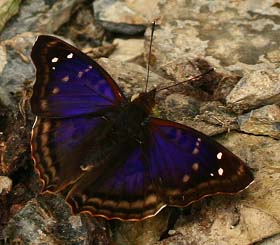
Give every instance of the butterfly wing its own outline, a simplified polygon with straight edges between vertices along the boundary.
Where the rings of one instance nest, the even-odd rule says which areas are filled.
[[[101,118],[94,118],[80,117],[74,118],[52,119],[37,117],[36,121],[33,127],[31,141],[31,153],[40,176],[44,183],[44,190],[59,191],[74,182],[84,174],[82,167],[86,160],[86,156],[90,146],[96,144],[97,139],[96,132],[98,131],[102,131],[104,120]]]
[[[117,85],[109,75],[99,65],[77,49],[70,45],[55,37],[43,35],[39,36],[32,49],[31,56],[36,68],[36,78],[31,99],[31,107],[33,112],[37,117],[36,121],[33,127],[31,141],[32,154],[36,167],[39,172],[41,177],[45,184],[45,190],[59,191],[74,182],[84,174],[82,167],[86,159],[89,146],[98,140],[97,138],[104,134],[104,125],[105,121],[102,118],[104,111],[111,110],[126,100]],[[97,155],[102,153],[98,152]]]
[[[86,55],[74,47],[59,39],[52,36],[40,35],[34,45],[31,53],[31,57],[36,68],[36,79],[31,100],[32,111],[35,115],[44,117],[61,118],[82,115],[102,111],[111,106],[117,105],[126,99],[117,85],[106,71],[94,61]]]
[[[180,206],[185,206],[206,196],[218,194],[231,194],[239,192],[248,186],[253,180],[253,176],[250,171],[240,159],[224,147],[207,136],[189,127],[174,122],[152,118],[149,125],[152,136],[149,143],[148,154],[151,166],[151,176],[160,193],[161,197],[167,205]]]
[[[116,151],[111,153],[111,157],[106,163],[95,169],[90,170],[85,176],[78,181],[68,194],[66,200],[72,207],[74,213],[83,212],[87,212],[94,216],[102,216],[109,219],[116,219],[136,221],[155,215],[159,210],[165,206],[158,194],[153,184],[149,171],[149,166],[146,161],[141,146],[135,144],[135,141],[127,141],[127,144],[117,147]]]

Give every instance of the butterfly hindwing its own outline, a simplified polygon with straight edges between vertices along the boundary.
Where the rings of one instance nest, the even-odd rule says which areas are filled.
[[[55,37],[44,35],[40,35],[34,45],[31,53],[31,57],[36,68],[36,79],[31,100],[31,104],[33,113],[38,116],[57,118],[67,117],[87,114],[102,111],[113,105],[117,105],[125,99],[121,91],[117,85],[106,71],[94,61],[74,47]]]
[[[148,153],[151,169],[151,176],[157,186],[162,198],[167,205],[180,206],[185,206],[206,196],[218,194],[231,194],[236,193],[244,189],[253,181],[253,177],[250,171],[240,159],[228,150],[207,136],[193,129],[178,123],[154,118],[150,122],[151,139]]]
[[[103,216],[110,219],[118,218],[117,219],[134,221],[139,220],[155,215],[159,210],[165,206],[157,192],[153,184],[149,171],[149,166],[144,158],[143,151],[140,146],[134,148],[135,142],[126,142],[130,145],[122,146],[116,150],[115,155],[112,151],[112,157],[103,165],[96,169],[92,169],[84,176],[79,180],[68,194],[66,201],[71,204],[74,213],[83,212],[88,212],[95,216]]]
[[[58,191],[63,189],[70,184],[76,181],[83,173],[82,168],[83,162],[86,157],[88,148],[93,145],[97,141],[95,132],[98,131],[105,121],[100,118],[92,118],[82,117],[74,118],[52,119],[38,117],[33,127],[31,142],[32,155],[40,174],[41,179],[44,181],[44,190],[51,190]]]

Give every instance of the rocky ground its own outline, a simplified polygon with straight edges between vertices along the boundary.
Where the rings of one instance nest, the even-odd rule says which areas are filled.
[[[206,1],[158,0],[154,1],[106,0],[87,1],[83,0],[37,1],[0,0],[0,208],[0,241],[9,244],[199,244],[280,244],[280,152],[280,48],[280,5],[277,0],[259,1]],[[29,101],[35,76],[35,71],[30,58],[30,51],[38,34],[54,34],[72,43],[97,61],[109,72],[128,96],[143,91],[145,84],[147,59],[150,41],[151,21],[158,19],[151,51],[151,71],[149,87],[162,87],[182,81],[214,67],[216,71],[197,81],[193,81],[162,92],[157,98],[156,115],[185,124],[213,137],[241,158],[251,167],[256,181],[246,190],[235,196],[217,196],[200,201],[181,211],[176,224],[169,231],[166,239],[158,240],[166,229],[170,215],[174,213],[174,208],[166,208],[156,216],[141,222],[106,221],[102,218],[94,218],[87,215],[72,215],[62,195],[39,196],[40,187],[30,154],[29,138],[34,118],[31,112]]]

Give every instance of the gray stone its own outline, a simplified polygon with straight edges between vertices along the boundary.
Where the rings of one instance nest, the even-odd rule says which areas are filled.
[[[195,117],[196,121],[200,120],[204,122],[208,127],[207,131],[203,128],[197,128],[198,130],[203,132],[208,135],[212,135],[219,134],[223,132],[228,132],[230,131],[238,128],[236,115],[230,112],[221,102],[215,101],[211,101],[209,102],[203,103],[201,107],[200,108],[200,114]],[[212,128],[212,130],[208,130],[211,128]],[[198,125],[200,125],[199,122]]]
[[[193,2],[189,1],[166,1],[158,3],[162,20],[160,26],[155,31],[153,47],[153,65],[156,70],[168,70],[168,67],[174,63],[181,63],[180,67],[187,65],[188,60],[199,57],[203,57],[216,68],[218,72],[225,72],[231,70],[232,66],[239,63],[247,65],[246,69],[248,70],[257,65],[265,67],[267,63],[273,62],[277,63],[277,58],[279,43],[279,26],[276,19],[272,17],[279,14],[279,9],[273,6],[273,2],[261,1],[256,8],[253,1],[239,2],[221,3],[221,1],[215,1],[207,2],[202,0]],[[188,74],[180,74],[183,69],[169,69],[169,73],[174,77],[181,77]],[[150,30],[147,30],[146,35],[147,48],[149,42]],[[265,10],[267,14],[265,18],[260,10]],[[247,71],[238,70],[239,75]],[[147,57],[148,49],[146,48],[146,56]],[[268,61],[266,57],[270,57]]]
[[[114,42],[115,45],[117,45],[115,51],[110,57],[111,58],[122,61],[126,61],[129,62],[134,60],[142,56],[143,55],[144,41],[143,39],[115,39]]]
[[[156,216],[146,220],[139,222],[124,222],[116,221],[116,228],[114,233],[113,238],[114,243],[118,245],[129,244],[153,244],[158,241],[160,237],[162,232],[166,229],[170,210],[167,208],[165,208]]]
[[[280,234],[276,234],[275,236],[267,238],[268,239],[264,239],[264,240],[259,242],[259,245],[279,245],[280,243]]]
[[[95,232],[101,235],[95,240],[96,244],[108,244],[109,240],[106,234],[106,228],[102,222],[94,224],[94,219],[91,221],[92,225],[88,226],[82,219],[80,215],[75,216],[71,215],[69,207],[65,203],[63,198],[48,194],[29,201],[24,208],[23,208],[11,218],[3,232],[6,240],[8,240],[13,245],[16,241],[22,244],[65,244],[90,245],[92,240],[96,236]],[[103,235],[102,237],[99,230],[103,230]],[[94,229],[89,229],[89,227],[94,227]],[[102,223],[103,225],[102,229],[101,229]]]
[[[238,117],[238,122],[241,130],[247,133],[251,133],[257,135],[267,135],[277,139],[280,139],[280,109],[279,105],[268,105],[255,110],[251,111]]]
[[[260,106],[269,104],[278,103],[280,100],[280,72],[269,70],[263,71],[265,70],[257,70],[259,71],[254,71],[245,75],[237,84],[234,88],[226,98],[228,106],[232,107],[232,109],[238,112],[241,112],[245,110],[253,109]]]
[[[21,33],[30,31],[37,32],[52,33],[58,30],[58,28],[68,21],[71,15],[71,12],[75,6],[84,0],[56,1],[39,1],[29,0],[22,3],[19,13],[15,18],[6,25],[1,34],[0,37],[1,40],[9,39],[16,35]]]
[[[1,63],[0,68],[0,99],[3,104],[10,107],[17,107],[19,99],[23,97],[23,90],[28,88],[32,82],[34,78],[34,69],[31,63],[30,54],[31,47],[35,40],[36,35],[30,32],[26,32],[13,37],[13,38],[5,40],[0,43],[0,59]]]
[[[122,1],[110,0],[95,0],[94,3],[94,11],[97,19],[115,22],[119,23],[122,22],[132,24],[145,24],[150,23],[159,16],[159,12],[157,4],[158,4],[159,0],[151,1],[147,0],[133,1],[126,0]]]

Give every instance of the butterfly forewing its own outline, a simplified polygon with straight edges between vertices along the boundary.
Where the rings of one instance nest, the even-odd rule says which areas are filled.
[[[33,127],[31,141],[32,155],[39,173],[45,184],[45,190],[51,190],[58,191],[73,182],[83,174],[81,167],[86,158],[86,153],[89,147],[94,145],[96,132],[105,129],[99,125],[105,120],[101,119],[104,111],[110,111],[121,103],[126,100],[118,86],[103,68],[87,56],[74,47],[55,37],[43,35],[39,36],[32,49],[31,56],[36,68],[36,78],[31,99],[31,107],[33,112],[37,117]]]
[[[149,144],[148,153],[151,169],[151,175],[158,188],[162,198],[168,205],[181,206],[185,206],[203,197],[220,193],[229,194],[237,193],[247,187],[253,181],[253,177],[250,171],[240,159],[228,150],[207,136],[189,127],[174,122],[153,118],[150,122],[150,131],[152,136]]]
[[[49,117],[56,117],[60,118],[88,114],[105,110],[110,106],[116,105],[125,100],[120,89],[106,71],[90,58],[72,46],[55,37],[41,35],[37,40],[32,49],[31,56],[36,68],[36,79],[31,100],[31,104],[33,113],[38,116]]]

